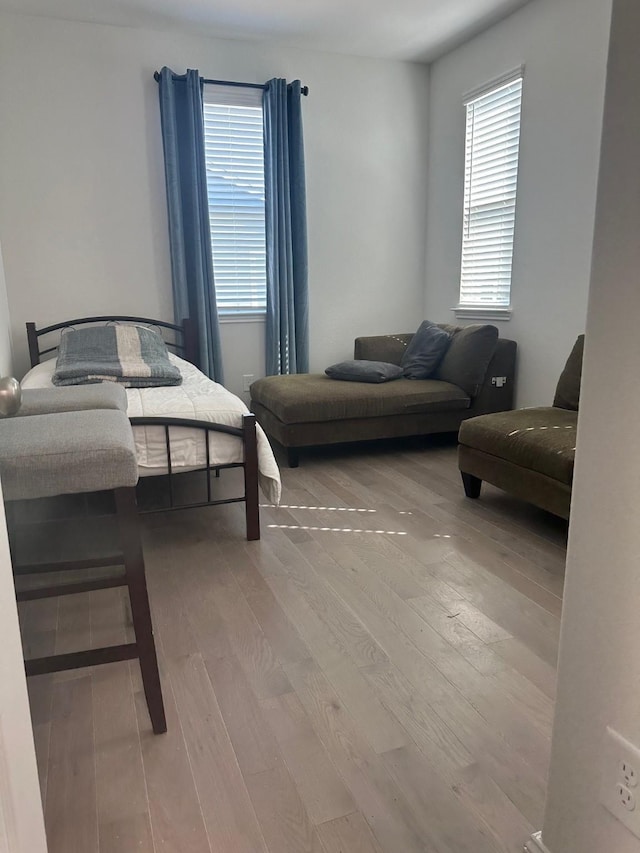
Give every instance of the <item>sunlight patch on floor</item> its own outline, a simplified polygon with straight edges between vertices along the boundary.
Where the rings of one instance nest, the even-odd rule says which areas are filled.
[[[260,504],[261,508],[304,510],[310,510],[336,512],[350,512],[371,514],[375,514],[379,510],[363,508],[343,507],[301,505],[273,504]],[[409,511],[397,511],[399,515],[414,515]]]
[[[398,531],[361,529],[330,527],[326,527],[302,525],[270,524],[266,527],[273,529],[303,530],[310,531],[334,532],[347,533],[376,534],[382,534],[404,536],[408,534],[404,531]]]

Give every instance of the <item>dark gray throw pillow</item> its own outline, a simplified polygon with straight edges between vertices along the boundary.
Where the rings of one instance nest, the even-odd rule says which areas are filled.
[[[350,360],[332,365],[324,371],[329,378],[339,380],[372,383],[381,383],[400,378],[403,374],[402,367],[390,363],[366,360]]]
[[[451,339],[448,333],[435,324],[428,321],[423,321],[405,350],[401,363],[404,377],[411,379],[426,379],[433,374],[446,352]]]

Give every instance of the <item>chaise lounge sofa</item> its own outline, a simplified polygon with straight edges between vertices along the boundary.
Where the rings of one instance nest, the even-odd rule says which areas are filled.
[[[511,494],[565,519],[569,518],[575,451],[584,338],[584,334],[577,339],[560,378],[552,407],[526,408],[508,412],[489,414],[467,420],[461,426],[459,434],[458,463],[467,497],[475,499],[480,496],[482,482],[486,481]]]
[[[402,378],[379,384],[333,380],[323,374],[302,374],[265,377],[251,385],[251,408],[266,433],[286,450],[290,467],[297,467],[299,449],[304,447],[455,431],[466,418],[489,412],[498,412],[512,408],[517,343],[504,339],[495,340],[496,328],[484,326],[458,327],[438,324],[452,336],[449,348],[433,378],[416,380]],[[355,342],[355,358],[399,365],[413,334],[359,337]],[[485,329],[493,329],[492,349],[487,350]]]

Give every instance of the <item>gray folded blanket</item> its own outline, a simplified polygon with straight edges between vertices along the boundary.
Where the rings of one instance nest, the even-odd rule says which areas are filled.
[[[100,326],[68,330],[61,336],[56,367],[52,380],[56,386],[91,384],[103,381],[117,382],[127,387],[149,387],[181,384],[182,379],[179,369],[170,362],[165,344],[160,335],[148,328],[141,326],[119,324],[108,326]]]

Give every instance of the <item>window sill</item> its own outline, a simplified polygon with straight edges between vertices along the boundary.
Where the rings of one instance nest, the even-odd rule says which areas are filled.
[[[511,319],[512,315],[511,307],[470,306],[458,306],[452,309],[457,318],[476,319],[487,319],[507,321]]]
[[[236,324],[259,323],[265,323],[266,317],[266,313],[260,313],[258,314],[243,314],[223,315],[219,315],[219,324]]]

